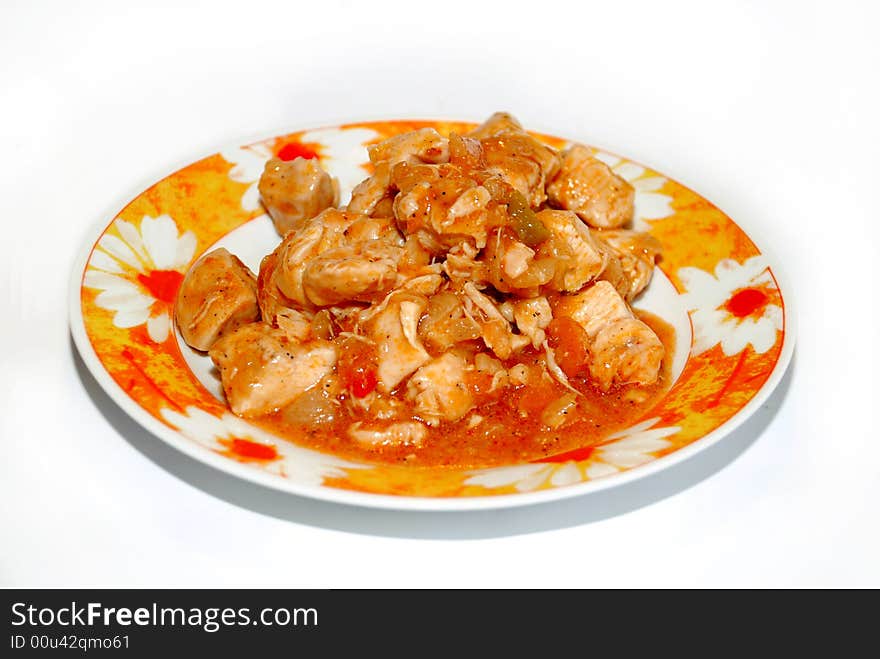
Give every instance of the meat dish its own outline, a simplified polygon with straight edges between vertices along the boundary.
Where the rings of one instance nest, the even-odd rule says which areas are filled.
[[[559,152],[528,132],[508,113],[497,113],[469,133],[443,135],[428,126],[368,146],[371,174],[355,187],[347,205],[339,207],[339,183],[315,159],[269,160],[258,185],[262,201],[282,240],[254,273],[224,248],[202,255],[185,276],[175,304],[175,322],[184,342],[214,360],[231,411],[303,445],[357,459],[425,466],[482,466],[517,463],[592,446],[645,413],[667,386],[673,330],[660,319],[634,310],[631,303],[649,284],[662,247],[650,234],[631,230],[635,190],[584,145],[574,144]]]

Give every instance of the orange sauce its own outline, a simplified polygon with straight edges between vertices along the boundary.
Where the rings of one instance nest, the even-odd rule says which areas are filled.
[[[586,378],[573,378],[570,383],[584,395],[578,397],[577,409],[569,415],[563,427],[553,430],[541,423],[541,414],[546,404],[569,392],[556,381],[545,381],[539,386],[509,386],[494,397],[476,396],[478,404],[462,421],[428,429],[428,434],[421,446],[367,448],[349,438],[347,430],[354,421],[375,421],[365,416],[355,417],[345,410],[331,422],[307,425],[291,423],[279,413],[255,420],[270,431],[300,445],[349,459],[368,462],[433,467],[474,468],[514,464],[547,459],[585,459],[596,445],[609,435],[636,423],[649,411],[670,386],[670,370],[675,342],[675,330],[667,323],[651,313],[637,311],[637,315],[655,331],[666,349],[658,382],[649,386],[625,385],[604,393],[598,390]],[[538,352],[526,353],[505,365],[537,363],[541,357]],[[484,419],[473,427],[468,422],[475,413]]]

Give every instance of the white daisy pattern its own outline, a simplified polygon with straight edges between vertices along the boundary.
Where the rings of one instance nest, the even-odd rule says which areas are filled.
[[[139,226],[118,217],[110,226],[118,231],[118,236],[108,230],[100,239],[90,258],[83,282],[84,287],[100,290],[94,302],[97,306],[114,312],[113,322],[116,327],[131,328],[146,324],[148,336],[156,343],[163,343],[170,334],[172,308],[177,291],[194,254],[197,242],[194,234],[190,231],[180,234],[177,225],[169,215],[161,215],[155,218],[144,215]]]
[[[369,175],[361,165],[366,163],[364,157],[366,144],[376,139],[379,135],[375,130],[364,128],[348,128],[344,129],[331,128],[310,131],[302,135],[301,140],[306,143],[317,143],[321,145],[320,160],[323,167],[340,181],[340,202],[343,206],[348,203],[352,189]]]
[[[254,211],[260,208],[258,185],[259,179],[264,169],[266,161],[272,157],[272,152],[265,144],[260,143],[251,145],[222,150],[220,154],[224,159],[234,165],[228,174],[229,178],[236,182],[250,185],[242,196],[241,205],[245,211]]]
[[[678,276],[686,290],[680,298],[691,315],[694,332],[693,355],[698,355],[720,344],[724,355],[731,356],[741,353],[749,344],[757,354],[765,353],[777,343],[777,332],[783,329],[783,309],[775,302],[778,298],[778,290],[764,255],[756,255],[741,264],[731,259],[722,259],[716,266],[713,274],[694,267],[685,267],[678,270]]]
[[[609,436],[604,443],[594,449],[586,460],[570,460],[563,462],[544,462],[480,470],[472,473],[464,482],[468,485],[478,485],[488,488],[512,486],[519,492],[533,491],[545,486],[559,487],[604,477],[642,465],[657,458],[656,453],[672,445],[667,438],[679,432],[682,428],[675,426],[654,428],[661,418],[653,417]]]
[[[325,478],[342,478],[346,476],[345,469],[369,468],[369,465],[359,465],[331,456],[290,444],[228,412],[218,417],[195,406],[189,406],[182,413],[166,408],[161,409],[161,416],[188,438],[211,450],[234,456],[261,469],[303,485],[321,485]]]
[[[338,179],[340,187],[340,202],[347,205],[352,189],[367,176],[367,172],[360,164],[364,162],[364,146],[378,137],[377,131],[365,128],[325,128],[306,132],[299,137],[299,143],[307,147],[302,149],[290,148],[293,143],[289,143],[280,149],[278,155],[283,159],[292,159],[297,156],[316,157],[327,172]],[[260,208],[258,184],[266,162],[274,154],[264,142],[252,145],[221,151],[221,156],[234,165],[228,176],[236,182],[250,184],[242,197],[241,205],[245,211],[254,211]]]
[[[617,156],[599,151],[594,156],[615,170],[614,172],[629,182],[635,189],[633,228],[640,231],[647,231],[650,227],[647,221],[661,219],[674,214],[671,206],[672,198],[658,191],[668,180],[664,177],[651,174],[643,167],[624,160]]]

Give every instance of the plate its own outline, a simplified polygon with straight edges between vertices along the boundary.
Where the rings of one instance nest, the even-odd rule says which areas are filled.
[[[279,490],[321,499],[381,508],[459,510],[515,506],[574,496],[626,483],[670,466],[720,440],[756,410],[780,380],[792,354],[794,339],[790,293],[772,260],[741,227],[699,194],[638,163],[595,148],[596,154],[636,188],[635,228],[651,232],[665,247],[651,286],[634,305],[658,314],[676,328],[677,342],[673,367],[674,384],[652,410],[632,426],[607,438],[602,444],[523,464],[483,469],[416,468],[355,462],[298,446],[234,416],[226,408],[208,358],[189,349],[174,330],[171,311],[177,289],[188,267],[204,252],[224,245],[256,272],[261,257],[274,249],[279,239],[260,204],[257,183],[267,158],[316,157],[340,182],[343,204],[352,187],[367,175],[366,145],[405,131],[431,125],[443,133],[469,131],[475,123],[441,120],[391,120],[354,123],[297,131],[214,153],[178,170],[143,191],[105,224],[80,254],[70,285],[71,334],[88,368],[112,399],[146,429],[187,455],[230,474]],[[559,149],[568,141],[546,134],[532,134]]]

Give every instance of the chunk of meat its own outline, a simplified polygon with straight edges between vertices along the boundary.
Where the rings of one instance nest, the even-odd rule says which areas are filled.
[[[361,214],[330,209],[308,221],[299,229],[288,234],[276,250],[277,268],[274,278],[278,291],[293,304],[304,310],[350,300],[379,299],[394,285],[397,263],[402,254],[403,240],[391,218],[374,218]]]
[[[516,239],[512,231],[506,228],[492,232],[481,260],[485,263],[486,278],[499,292],[510,293],[526,297],[532,297],[538,294],[538,287],[548,284],[553,278],[556,271],[556,260],[551,257],[536,258],[536,251]]]
[[[595,279],[605,268],[608,257],[607,253],[590,232],[587,226],[572,212],[547,209],[537,213],[537,217],[550,232],[551,237],[539,247],[538,254],[542,257],[552,258],[556,264],[552,280],[547,283],[547,289],[563,292],[576,292]]]
[[[524,129],[517,119],[512,114],[505,112],[497,112],[492,115],[483,123],[468,134],[468,137],[479,139],[491,137],[503,134],[518,133],[525,133]]]
[[[382,202],[386,200],[392,200],[397,188],[392,184],[391,175],[391,167],[388,161],[383,161],[376,166],[373,174],[365,179],[354,188],[347,209],[352,212],[381,216],[376,212]]]
[[[337,355],[335,345],[326,341],[313,341],[303,344],[293,341],[282,331],[261,322],[244,325],[216,342],[208,353],[219,370],[224,391],[231,408],[236,414],[247,417],[254,417],[277,411],[288,405],[300,395],[311,388],[332,371]]]
[[[651,384],[657,381],[662,360],[665,351],[658,337],[646,324],[636,318],[624,318],[605,325],[596,335],[590,345],[590,375],[603,391],[607,391],[614,384],[621,384],[635,383],[644,385]]]
[[[511,133],[485,138],[481,140],[483,158],[486,164],[486,172],[499,177],[524,196],[532,207],[537,207],[546,200],[545,185],[560,169],[560,158],[558,152],[525,133]]]
[[[402,248],[380,240],[371,240],[363,243],[334,248],[312,258],[305,265],[303,276],[303,290],[310,303],[320,306],[326,306],[348,301],[379,301],[396,284],[397,264],[402,254]]]
[[[257,278],[257,297],[262,319],[266,323],[282,330],[292,339],[296,341],[305,341],[309,336],[311,331],[312,313],[297,308],[296,303],[285,296],[279,289],[275,280],[278,258],[278,249],[262,259],[259,274]]]
[[[407,385],[407,397],[414,405],[416,414],[430,426],[438,426],[443,421],[457,421],[464,417],[473,407],[473,399],[465,381],[465,371],[467,364],[463,358],[453,353],[446,353],[419,368],[410,378]]]
[[[550,202],[555,206],[576,212],[580,218],[591,226],[599,228],[614,228],[621,227],[632,219],[634,206],[634,189],[628,182],[616,174],[603,162],[593,157],[589,149],[577,143],[563,153],[562,165],[557,175],[547,187],[547,192]]]
[[[378,364],[377,371],[379,392],[390,393],[407,377],[431,358],[418,336],[418,322],[427,305],[427,301],[424,297],[405,293],[391,294],[384,303],[384,307],[374,314],[367,324],[367,334],[375,343],[377,347]]]
[[[493,300],[477,289],[473,283],[469,282],[463,286],[465,312],[479,324],[482,338],[486,346],[501,360],[506,360],[515,352],[521,349],[530,343],[528,337],[513,334],[510,324]]]
[[[618,230],[608,230],[594,233],[598,240],[606,244],[619,263],[623,277],[618,276],[618,280],[626,283],[615,286],[627,301],[631,301],[648,286],[651,280],[656,261],[663,250],[658,240],[648,233],[629,230],[620,229]],[[615,282],[609,277],[609,281]]]
[[[394,214],[400,228],[407,235],[425,233],[427,238],[421,241],[422,245],[434,254],[442,254],[451,247],[466,241],[472,242],[478,249],[485,246],[488,228],[503,225],[506,218],[503,208],[493,201],[490,193],[474,179],[467,175],[458,167],[450,164],[432,165],[399,163],[392,171],[393,180],[400,191],[394,201]]]
[[[479,285],[487,282],[487,274],[484,262],[478,259],[478,249],[469,242],[463,242],[451,248],[446,255],[446,259],[443,263],[443,270],[456,287],[460,289],[465,282],[469,281]]]
[[[558,317],[568,317],[580,324],[591,339],[601,327],[609,323],[622,318],[633,317],[631,310],[625,301],[609,282],[598,281],[591,287],[575,295],[561,296],[555,300],[554,315]]]
[[[437,292],[444,285],[444,277],[438,272],[429,271],[423,274],[411,277],[399,275],[398,282],[395,287],[395,291],[405,292],[425,297],[429,297]]]
[[[407,421],[388,424],[372,424],[366,425],[362,422],[355,422],[348,428],[348,435],[356,442],[366,447],[372,448],[385,447],[417,447],[421,446],[427,434],[427,428],[422,424],[416,421]]]
[[[546,297],[540,296],[535,298],[518,300],[513,305],[516,324],[521,334],[529,338],[533,347],[537,349],[542,345],[546,337],[545,330],[553,319],[552,309]]]
[[[588,364],[590,375],[599,388],[606,391],[613,386],[631,383],[650,384],[657,381],[665,350],[660,340],[649,326],[637,319],[625,301],[608,281],[598,281],[592,286],[576,295],[561,297],[555,306],[555,315],[569,317],[581,325],[589,338],[588,353]]]
[[[393,136],[375,145],[368,147],[368,154],[371,162],[375,165],[384,162],[393,165],[399,162],[418,162],[435,164],[449,162],[449,141],[432,128],[427,127],[421,129]]]
[[[275,158],[268,160],[258,186],[262,200],[279,234],[284,235],[290,230],[298,228],[306,220],[317,215],[325,209],[337,205],[339,195],[338,182],[323,170],[317,159],[307,159],[298,157],[291,161],[285,161]]]
[[[313,306],[308,300],[303,287],[303,264],[310,258],[320,253],[320,246],[326,229],[319,222],[312,220],[299,229],[288,233],[274,252],[276,263],[273,276],[266,281],[271,283],[284,298],[302,308],[309,308]]]
[[[348,217],[354,219],[343,232],[342,243],[349,245],[363,243],[370,241],[382,241],[388,244],[400,247],[404,247],[404,238],[400,233],[393,217],[377,217],[348,213]]]
[[[255,276],[240,260],[222,247],[202,256],[190,269],[183,280],[175,302],[175,316],[177,325],[185,342],[197,350],[207,351],[218,338],[245,324],[259,320],[260,312],[257,302],[257,289]]]

